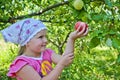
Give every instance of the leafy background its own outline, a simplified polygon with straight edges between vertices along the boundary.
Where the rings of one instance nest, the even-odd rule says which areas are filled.
[[[49,43],[48,47],[49,47],[55,50],[58,54],[62,54],[64,50],[65,44],[68,37],[68,34],[72,31],[74,31],[74,26],[77,21],[82,21],[87,23],[89,27],[89,33],[86,37],[78,39],[75,44],[75,58],[73,64],[69,67],[65,68],[65,69],[60,77],[60,80],[118,80],[120,79],[119,74],[120,76],[120,4],[119,6],[120,0],[83,0],[84,4],[83,8],[80,10],[76,10],[73,6],[74,0],[21,0],[0,0],[0,30],[1,30],[7,27],[13,23],[19,20],[30,17],[38,19],[44,22],[44,23],[48,28],[48,39]],[[0,51],[1,49],[0,56],[0,80],[14,80],[12,79],[7,77],[6,74],[8,70],[9,64],[13,61],[17,54],[17,46],[10,43],[4,43],[4,42],[1,36],[0,37]]]

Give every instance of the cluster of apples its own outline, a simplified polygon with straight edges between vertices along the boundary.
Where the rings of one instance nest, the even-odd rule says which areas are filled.
[[[85,28],[84,32],[83,32],[83,35],[87,35],[88,32],[88,25],[85,22],[81,22],[81,21],[76,22],[74,27],[76,31],[79,28],[79,32],[81,32]],[[79,27],[80,27],[80,28]]]

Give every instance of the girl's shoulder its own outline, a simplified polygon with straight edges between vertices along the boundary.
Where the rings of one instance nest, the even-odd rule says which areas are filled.
[[[25,55],[19,55],[21,56],[17,56],[16,59],[11,63],[14,64],[15,64],[19,62],[19,63],[24,64],[22,63],[27,63],[30,59],[24,56]]]
[[[21,68],[27,64],[28,64],[26,60],[26,59],[21,56],[18,56],[11,64],[9,69],[9,73],[8,71],[7,76],[14,77],[16,77],[16,72],[18,72]]]
[[[31,67],[36,68],[36,65],[40,64],[37,62],[37,60],[27,57],[23,56],[22,54],[21,56],[19,56],[12,62],[10,66],[9,71],[7,74],[7,76],[14,77],[16,77],[16,73],[26,65],[33,66]],[[37,68],[38,68],[38,67],[37,66]]]

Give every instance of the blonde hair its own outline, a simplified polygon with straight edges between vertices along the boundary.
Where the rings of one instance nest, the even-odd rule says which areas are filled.
[[[26,48],[26,46],[20,46],[20,48],[18,52],[18,56],[23,54]]]

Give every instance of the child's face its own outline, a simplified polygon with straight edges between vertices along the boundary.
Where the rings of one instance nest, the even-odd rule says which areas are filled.
[[[36,34],[27,44],[26,49],[29,50],[34,53],[39,53],[45,50],[46,49],[47,41],[46,35],[47,31],[46,30],[42,30]]]

